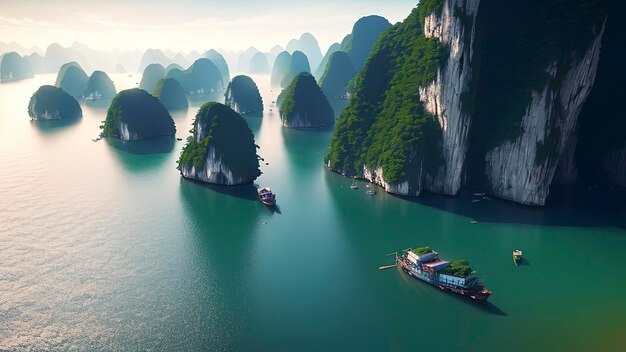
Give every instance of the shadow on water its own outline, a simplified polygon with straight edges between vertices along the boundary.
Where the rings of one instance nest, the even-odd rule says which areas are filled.
[[[315,165],[322,167],[324,155],[326,153],[328,145],[332,136],[333,128],[315,129],[295,129],[282,127],[283,141],[285,146],[285,150],[291,164],[301,168],[309,168]]]
[[[494,304],[488,301],[487,302],[475,301],[470,298],[449,292],[445,292],[435,286],[426,283],[412,277],[407,274],[401,269],[397,268],[398,275],[401,275],[402,280],[407,283],[411,287],[415,287],[416,290],[418,285],[423,286],[435,291],[439,294],[444,295],[458,301],[477,309],[493,315],[503,316],[507,316],[509,315],[500,308]]]
[[[526,258],[522,256],[518,261],[517,265],[520,266],[529,266],[530,264],[530,263]]]
[[[626,202],[622,201],[626,198],[626,192],[607,188],[595,188],[591,190],[584,187],[568,186],[554,186],[544,207],[527,206],[490,197],[476,196],[470,193],[461,194],[457,196],[447,196],[425,193],[416,198],[412,197],[395,196],[395,197],[471,218],[479,222],[506,223],[516,223],[537,225],[590,227],[601,226],[616,226],[626,223]]]
[[[139,141],[129,142],[114,138],[106,138],[105,141],[110,146],[109,150],[120,160],[123,167],[132,172],[141,172],[158,167],[171,158],[170,152],[173,150],[175,140],[172,136],[155,138]],[[172,165],[173,170],[176,165]]]
[[[174,146],[175,140],[172,135],[161,137],[151,138],[144,140],[130,142],[115,138],[107,138],[107,143],[116,149],[124,152],[138,155],[159,154],[168,153],[172,151]]]
[[[195,188],[199,189],[203,189],[207,197],[210,197],[210,191],[219,193],[238,198],[254,201],[258,200],[256,187],[252,184],[236,185],[232,186],[211,184],[181,177],[181,188],[184,184],[185,189]]]
[[[38,131],[44,134],[53,134],[64,130],[68,127],[75,125],[80,121],[81,121],[82,117],[74,117],[72,118],[68,118],[53,120],[31,120],[32,125],[36,127]]]
[[[181,291],[194,293],[187,304],[195,313],[189,317],[191,325],[187,334],[192,336],[190,349],[207,350],[247,350],[251,349],[250,320],[240,318],[252,316],[254,309],[250,297],[254,289],[250,278],[254,271],[253,265],[255,237],[258,230],[258,219],[262,209],[257,204],[242,201],[236,198],[217,196],[210,187],[199,186],[197,182],[181,179],[180,184],[180,198],[189,225],[186,229],[190,243],[187,257],[191,260],[193,275],[188,287],[183,287]],[[229,314],[214,314],[217,311],[229,312]],[[196,299],[199,294],[202,299]]]

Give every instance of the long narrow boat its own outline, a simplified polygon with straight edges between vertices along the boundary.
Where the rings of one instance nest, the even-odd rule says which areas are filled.
[[[487,290],[482,282],[471,269],[467,261],[456,261],[451,263],[439,258],[438,253],[433,251],[428,247],[423,247],[403,251],[402,256],[396,255],[396,263],[409,275],[439,288],[443,291],[448,291],[478,301],[486,301],[493,292]]]

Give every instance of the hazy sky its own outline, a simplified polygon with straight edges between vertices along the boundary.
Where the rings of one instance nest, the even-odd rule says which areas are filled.
[[[362,16],[373,14],[384,16],[392,23],[403,20],[416,5],[419,0],[314,0],[310,1],[290,0],[261,1],[243,0],[204,1],[196,0],[153,1],[113,0],[91,1],[87,0],[0,0],[0,42],[17,42],[28,47],[35,45],[44,50],[50,43],[57,42],[65,46],[80,42],[97,49],[139,49],[156,48],[188,51],[212,48],[244,49],[250,46],[266,51],[276,44],[285,46],[288,41],[304,32],[311,32],[318,40],[323,51],[350,31],[355,21]]]

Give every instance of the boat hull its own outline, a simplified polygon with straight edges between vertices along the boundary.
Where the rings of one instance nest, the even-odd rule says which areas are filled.
[[[415,270],[409,266],[403,258],[399,257],[395,261],[402,269],[406,273],[410,276],[436,287],[445,292],[449,292],[476,301],[482,302],[487,301],[491,294],[491,292],[482,288],[480,289],[467,289],[455,287],[437,281]]]

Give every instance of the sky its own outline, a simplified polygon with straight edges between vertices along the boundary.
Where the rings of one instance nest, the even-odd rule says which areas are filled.
[[[78,0],[0,0],[0,42],[16,42],[27,47],[37,46],[44,50],[50,44],[55,42],[67,47],[75,42],[83,43],[95,49],[137,49],[158,48],[185,52],[210,48],[218,48],[240,50],[253,46],[265,52],[275,45],[285,46],[290,39],[297,38],[304,32],[310,32],[316,37],[323,51],[349,33],[356,20],[367,15],[381,15],[393,23],[403,20],[417,4],[418,0],[315,0],[311,1],[291,0],[258,1],[246,0],[172,0],[104,0],[100,1]]]

